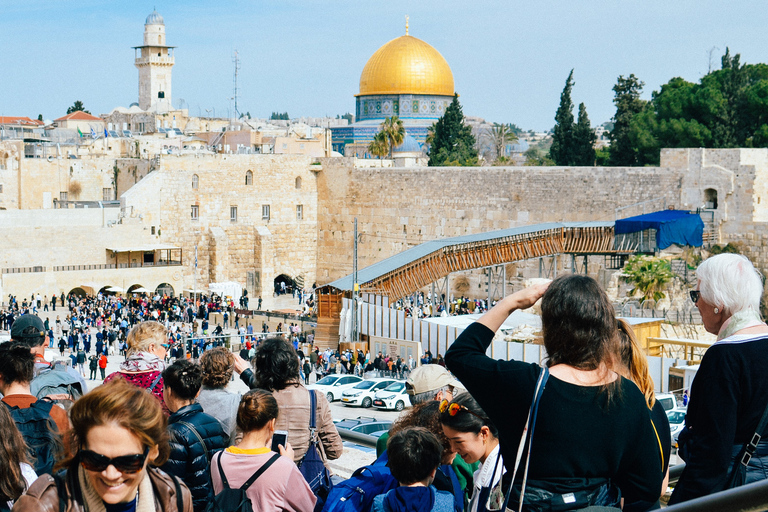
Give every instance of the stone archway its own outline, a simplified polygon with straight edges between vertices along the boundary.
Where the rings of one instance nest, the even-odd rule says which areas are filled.
[[[174,293],[174,289],[172,285],[168,283],[162,283],[156,287],[155,293],[161,296],[166,295],[173,298]]]
[[[288,293],[291,293],[296,284],[294,280],[289,276],[285,274],[279,274],[274,280],[274,290],[275,296],[277,296]]]
[[[67,296],[74,295],[83,298],[87,296],[87,292],[81,287],[75,287],[68,292]]]

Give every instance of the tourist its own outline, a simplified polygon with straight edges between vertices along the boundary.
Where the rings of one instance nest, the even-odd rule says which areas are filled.
[[[241,380],[252,388],[259,388],[272,392],[281,412],[274,429],[287,431],[294,451],[294,461],[301,461],[309,446],[310,438],[309,424],[310,420],[310,401],[309,392],[300,381],[299,372],[299,359],[294,349],[281,336],[267,339],[260,344],[253,361],[255,372],[250,369],[248,363],[235,355],[235,369],[240,374]],[[343,453],[342,440],[333,422],[330,407],[324,393],[316,393],[316,421],[318,438],[322,445],[326,461],[338,459]]]
[[[488,502],[492,504],[491,509],[500,509],[505,495],[501,491],[502,476],[505,472],[504,463],[501,456],[497,429],[476,401],[469,393],[463,393],[452,401],[445,399],[440,402],[440,419],[444,434],[450,443],[452,449],[468,464],[479,463],[479,467],[473,475],[473,487],[467,511],[474,512],[485,510]]]
[[[441,462],[442,446],[437,437],[427,429],[420,427],[410,427],[399,432],[390,438],[388,445],[389,467],[393,477],[398,481],[399,486],[374,498],[371,512],[455,512],[453,496],[450,492],[440,491],[431,485]]]
[[[169,450],[165,416],[159,402],[141,389],[119,379],[98,387],[78,400],[71,409],[72,431],[71,441],[77,452],[61,464],[66,469],[55,478],[46,476],[38,478],[14,506],[14,512],[42,512],[54,510],[69,512],[116,510],[130,511],[192,512],[192,501],[190,492],[182,482],[155,468],[161,466],[167,458]]]
[[[254,389],[245,394],[240,402],[237,415],[237,426],[243,433],[243,440],[235,447],[230,447],[212,460],[211,469],[214,491],[218,495],[225,487],[225,479],[229,488],[237,489],[268,464],[254,483],[247,488],[246,493],[251,502],[251,508],[255,511],[277,510],[282,511],[308,512],[313,510],[316,499],[311,489],[296,465],[291,462],[296,458],[290,442],[278,446],[279,455],[270,449],[271,441],[279,414],[278,403],[270,392],[260,389]]]
[[[633,330],[627,321],[623,319],[618,319],[619,349],[619,355],[617,367],[619,373],[636,384],[644,396],[651,413],[651,417],[657,438],[660,452],[662,456],[662,472],[664,478],[660,492],[660,497],[666,493],[669,477],[669,465],[672,442],[669,423],[666,411],[659,401],[655,400],[655,386],[649,371],[646,355],[640,346]],[[648,503],[647,508],[659,508],[659,503]]]
[[[768,357],[768,326],[761,320],[760,307],[764,281],[747,258],[736,254],[721,254],[705,260],[696,270],[697,286],[690,294],[700,314],[706,331],[717,335],[717,341],[706,351],[691,387],[685,429],[679,436],[679,453],[687,463],[669,503],[679,503],[729,488],[732,473],[744,468],[746,475],[745,483],[765,479],[768,462],[768,442],[761,441],[745,468],[742,464],[744,444],[751,440],[768,404],[768,376],[764,362]]]
[[[445,354],[446,364],[476,400],[499,430],[499,437],[508,441],[500,446],[505,461],[515,461],[519,438],[523,435],[539,374],[544,371],[538,364],[491,359],[486,353],[495,333],[513,311],[530,307],[543,295],[541,306],[544,344],[548,355],[547,364],[550,376],[540,400],[529,464],[522,465],[528,468],[524,504],[533,507],[558,501],[565,511],[592,506],[619,506],[620,496],[625,500],[624,511],[640,510],[631,504],[657,500],[662,483],[661,458],[646,401],[636,385],[612,371],[612,363],[618,351],[617,324],[612,305],[595,280],[583,275],[569,274],[558,278],[549,285],[536,285],[508,296],[463,331]],[[518,509],[519,494],[516,490],[509,508]],[[517,473],[514,488],[518,489],[524,469]]]
[[[134,385],[150,391],[164,407],[163,396],[163,387],[162,372],[165,368],[164,359],[166,355],[166,331],[163,325],[154,321],[145,321],[134,327],[128,334],[127,343],[126,359],[121,363],[118,371],[108,375],[104,382],[108,382],[119,376]]]
[[[176,476],[186,483],[192,494],[194,512],[204,512],[208,497],[211,492],[209,466],[211,457],[228,445],[229,436],[224,433],[218,420],[204,412],[202,406],[195,401],[202,384],[202,370],[199,365],[185,360],[178,360],[163,371],[164,392],[164,401],[171,414],[167,424],[170,434],[170,456],[161,469]]]
[[[241,395],[225,390],[233,376],[235,359],[232,353],[224,347],[218,347],[205,352],[202,356],[200,362],[202,369],[202,388],[196,402],[202,406],[203,411],[217,419],[228,437],[229,444],[234,444],[236,431],[236,417]]]
[[[3,434],[0,440],[0,509],[9,510],[13,507],[14,503],[37,478],[37,474],[29,463],[25,441],[18,429],[14,420],[6,407],[0,407],[0,430]]]

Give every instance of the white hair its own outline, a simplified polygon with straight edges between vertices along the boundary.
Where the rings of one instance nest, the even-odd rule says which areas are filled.
[[[759,307],[763,292],[763,278],[745,256],[737,254],[720,254],[709,258],[698,266],[696,273],[702,298],[714,306],[722,308],[725,315],[730,316],[741,311],[751,309],[759,314]]]

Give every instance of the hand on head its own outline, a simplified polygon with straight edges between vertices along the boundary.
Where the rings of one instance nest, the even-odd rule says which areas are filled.
[[[515,309],[524,309],[532,307],[544,294],[552,282],[548,282],[530,286],[512,294],[508,297],[513,303]]]

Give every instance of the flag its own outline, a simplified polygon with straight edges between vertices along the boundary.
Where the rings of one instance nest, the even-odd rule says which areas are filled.
[[[94,140],[96,138],[96,134],[93,128],[93,127],[90,128],[91,132],[91,135]]]
[[[107,138],[108,138],[108,133],[105,127],[104,130],[104,137]]]
[[[80,128],[78,126],[77,131],[78,133],[81,138],[83,137],[83,134]]]

